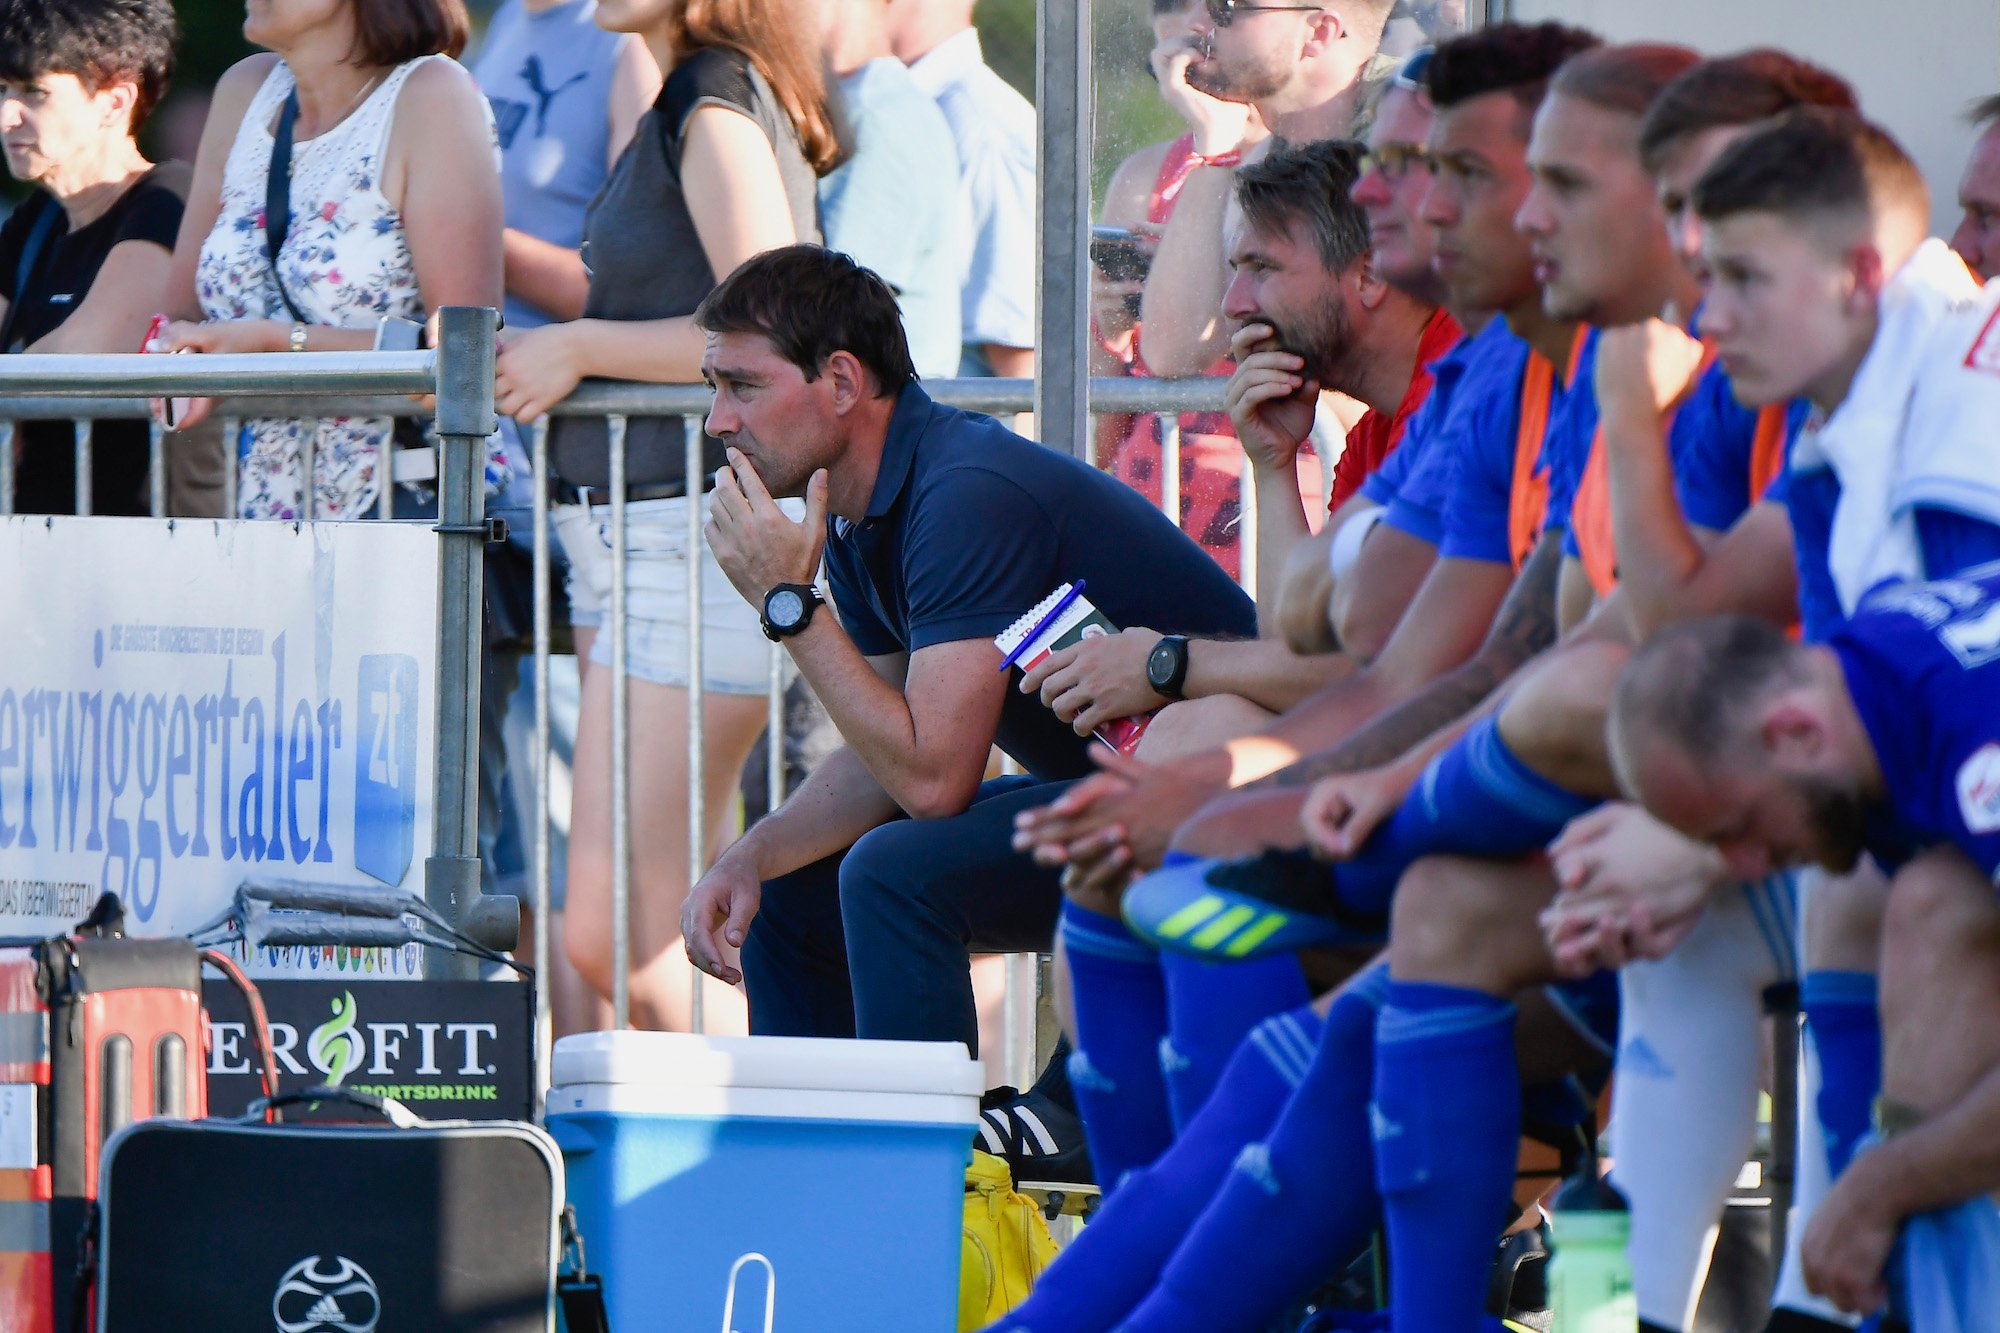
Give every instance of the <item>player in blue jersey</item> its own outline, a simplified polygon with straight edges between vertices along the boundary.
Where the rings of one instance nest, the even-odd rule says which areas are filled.
[[[1869,853],[1894,876],[1882,932],[1883,1101],[1877,1119],[1886,1141],[1856,1156],[1819,1209],[1804,1242],[1806,1280],[1848,1311],[1880,1309],[1894,1287],[1906,1308],[1970,1302],[1999,1269],[1989,1194],[2000,1180],[2000,895],[2000,565],[1946,580],[1892,584],[1866,597],[1855,616],[1820,645],[1794,644],[1767,623],[1741,617],[1696,621],[1665,631],[1635,657],[1619,690],[1611,721],[1611,746],[1623,783],[1652,813],[1693,839],[1713,845],[1740,875],[1783,864],[1815,863],[1840,873]],[[1892,1240],[1914,1218],[1903,1265],[1889,1264]],[[1937,1237],[1955,1231],[1971,1239],[1940,1256]],[[1987,1327],[1994,1313],[1990,1305],[1954,1327]]]

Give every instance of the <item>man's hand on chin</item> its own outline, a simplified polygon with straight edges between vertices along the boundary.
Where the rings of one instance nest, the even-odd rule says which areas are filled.
[[[728,466],[718,471],[706,531],[708,543],[725,575],[747,601],[760,608],[768,591],[782,583],[807,584],[815,581],[826,537],[828,475],[824,469],[815,472],[807,484],[804,519],[794,523],[770,494],[752,464],[741,452],[733,448],[727,449]]]

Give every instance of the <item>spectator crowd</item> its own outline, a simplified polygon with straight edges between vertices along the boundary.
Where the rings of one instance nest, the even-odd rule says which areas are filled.
[[[981,1044],[976,953],[1053,952],[1063,1041],[1033,1086],[987,1097],[978,1141],[1029,1180],[1097,1183],[1104,1204],[996,1333],[1343,1328],[1452,1333],[1548,1326],[1549,1183],[1517,1167],[1550,1144],[1565,1174],[1598,1169],[1627,1217],[1636,1331],[1689,1333],[1767,1079],[1766,994],[1795,986],[1805,1030],[1794,1214],[1764,1329],[1797,1333],[1881,1315],[1919,1333],[2000,1330],[2000,286],[2000,96],[1979,104],[1952,237],[1930,235],[1935,190],[1839,74],[1776,48],[1714,56],[1553,23],[1462,26],[1451,5],[1152,0],[1151,74],[1186,131],[1117,165],[1092,242],[1089,357],[1096,376],[1228,378],[1220,412],[1103,417],[1090,441],[1043,441],[931,400],[926,379],[1034,373],[1034,110],[985,64],[965,0],[505,0],[469,66],[461,0],[360,0],[250,8],[252,56],[222,79],[194,165],[148,162],[134,137],[171,77],[175,28],[169,0],[0,0],[0,142],[32,195],[0,228],[0,343],[8,352],[308,352],[402,345],[444,304],[504,306],[488,508],[525,510],[530,432],[546,429],[579,676],[565,898],[552,918],[559,1028],[594,1027],[613,983],[611,450],[624,449],[631,758],[631,1000],[639,1025],[685,1029],[698,976],[711,977],[710,1029]],[[239,517],[340,519],[426,514],[436,462],[422,431],[384,419],[242,420],[224,440],[202,401],[162,405],[191,492],[216,449],[237,457]],[[58,423],[23,427],[12,462],[17,510],[146,513],[147,431],[107,428],[77,479]],[[769,642],[838,740],[784,803],[730,839],[738,777],[765,727]],[[490,885],[518,885],[525,813],[507,778],[506,711],[519,703],[518,645],[489,625],[480,837]],[[701,479],[676,419],[549,416],[587,378],[709,385]],[[1081,597],[1099,630],[1017,667],[1017,641]],[[1386,1276],[1382,1311],[1336,1315],[1343,1275],[1373,1252]],[[689,610],[701,597],[703,758],[689,763]],[[700,782],[711,866],[690,884],[685,808]],[[520,571],[489,559],[489,621]]]

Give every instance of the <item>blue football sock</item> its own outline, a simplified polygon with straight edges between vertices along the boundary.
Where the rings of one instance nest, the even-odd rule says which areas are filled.
[[[1037,1282],[1031,1296],[998,1329],[1056,1333],[1098,1333],[1113,1328],[1144,1298],[1188,1228],[1228,1174],[1232,1162],[1247,1145],[1265,1137],[1304,1074],[1323,1025],[1309,1005],[1263,1022],[1240,1046],[1202,1110],[1157,1161],[1133,1172]]]
[[[1075,1029],[1069,1072],[1098,1184],[1108,1196],[1126,1172],[1154,1160],[1172,1141],[1173,1129],[1158,1051],[1167,1023],[1165,987],[1158,953],[1132,935],[1122,922],[1064,901],[1059,924],[1071,978]]]
[[[1270,1326],[1317,1285],[1336,1276],[1366,1246],[1381,1212],[1370,1152],[1369,1107],[1378,1011],[1388,987],[1387,967],[1379,965],[1358,976],[1334,1002],[1309,1069],[1266,1139],[1243,1150],[1224,1184],[1169,1261],[1157,1288],[1121,1328],[1121,1333],[1179,1333],[1183,1330],[1254,1333]]]
[[[1208,1098],[1224,1068],[1251,1030],[1265,1019],[1305,1005],[1311,996],[1295,954],[1283,953],[1249,961],[1213,963],[1172,952],[1161,954],[1168,1004],[1168,1035],[1159,1048],[1174,1125],[1186,1126]]]
[[[1375,1159],[1388,1227],[1391,1296],[1396,1333],[1471,1333],[1480,1328],[1496,1245],[1509,1216],[1520,1132],[1520,1087],[1514,1045],[1514,1005],[1483,992],[1453,986],[1396,982],[1392,984],[1378,1024],[1373,1122]]]
[[[1433,760],[1399,808],[1350,859],[1335,865],[1334,874],[1342,901],[1358,912],[1385,913],[1398,881],[1411,864],[1424,856],[1441,854],[1497,858],[1521,856],[1545,847],[1568,823],[1598,805],[1599,799],[1570,792],[1537,774],[1519,759],[1500,736],[1497,716],[1484,719]]]
[[[1816,1108],[1826,1135],[1830,1175],[1837,1178],[1871,1127],[1872,1107],[1881,1083],[1882,1046],[1875,975],[1865,972],[1816,970],[1807,972],[1801,984],[1801,1002],[1820,1067],[1820,1087]]]

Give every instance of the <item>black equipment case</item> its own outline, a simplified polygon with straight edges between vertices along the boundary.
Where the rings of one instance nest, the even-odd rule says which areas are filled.
[[[560,1154],[546,1134],[531,1125],[501,1122],[424,1122],[391,1103],[388,1126],[145,1121],[127,1126],[108,1140],[101,1170],[97,1305],[101,1333],[143,1333],[200,1329],[210,1333],[324,1333],[551,1333],[563,1182]],[[319,1088],[315,1094],[382,1106],[376,1099]]]

